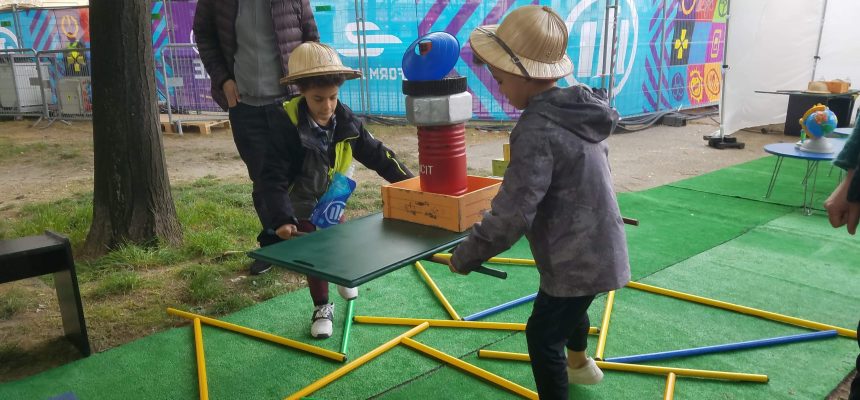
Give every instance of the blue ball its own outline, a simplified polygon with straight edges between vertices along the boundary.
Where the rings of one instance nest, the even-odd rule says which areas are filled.
[[[428,33],[414,41],[408,48],[404,54],[402,61],[403,74],[407,80],[420,81],[441,80],[451,71],[459,58],[460,48],[459,41],[449,33],[440,31]]]

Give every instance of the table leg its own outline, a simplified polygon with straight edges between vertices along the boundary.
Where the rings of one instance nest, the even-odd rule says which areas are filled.
[[[73,267],[66,270],[57,272],[53,274],[65,335],[79,350],[83,356],[89,356],[91,351],[86,328],[83,309],[81,301],[79,289]]]
[[[782,163],[783,157],[777,155],[777,158],[769,185],[766,193],[765,198],[769,198],[771,195]]]
[[[814,196],[814,192],[817,181],[817,177],[818,161],[807,160],[807,169],[802,183],[804,190],[803,211],[804,215],[812,215],[812,209]],[[808,181],[811,176],[813,179],[813,186],[811,192],[808,189]]]
[[[817,180],[817,171],[819,166],[819,162],[815,161],[813,164],[813,182],[812,189],[810,192],[810,197],[807,209],[806,210],[806,215],[811,215],[814,202],[814,197]]]

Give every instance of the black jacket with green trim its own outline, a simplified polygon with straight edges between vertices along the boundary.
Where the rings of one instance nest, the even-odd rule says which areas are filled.
[[[327,151],[320,149],[317,138],[311,132],[306,101],[300,96],[285,104],[285,109],[292,106],[292,116],[285,111],[284,117],[291,120],[290,129],[272,138],[261,175],[263,200],[270,211],[271,219],[267,228],[276,229],[285,224],[294,223],[295,219],[308,219],[319,199],[326,191],[330,182],[330,171],[335,165],[338,143],[348,144],[353,158],[368,168],[375,171],[388,182],[397,182],[414,176],[410,170],[397,159],[396,154],[368,132],[359,118],[345,105],[339,101],[335,111],[336,124],[332,142]]]

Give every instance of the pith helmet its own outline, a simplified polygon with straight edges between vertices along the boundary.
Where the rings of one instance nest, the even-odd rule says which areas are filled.
[[[486,63],[496,68],[515,75],[537,79],[556,79],[572,74],[573,65],[566,53],[568,42],[568,31],[563,19],[548,6],[529,5],[518,8],[505,17],[501,24],[480,26],[470,34],[470,44],[475,54]]]
[[[361,72],[350,68],[343,65],[336,51],[332,48],[326,45],[316,42],[305,42],[295,48],[290,55],[288,62],[288,75],[279,81],[283,84],[289,84],[293,83],[298,79],[315,76],[325,75],[340,74],[345,75],[347,80],[361,77]]]

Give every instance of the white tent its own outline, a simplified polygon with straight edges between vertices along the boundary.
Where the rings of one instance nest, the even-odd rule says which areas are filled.
[[[851,78],[853,90],[860,87],[860,27],[860,0],[731,0],[727,42],[726,61],[729,67],[726,73],[723,93],[721,130],[726,135],[748,127],[785,122],[788,96],[756,93],[754,91],[804,90],[812,78],[841,79]],[[816,53],[821,58],[815,63]]]

